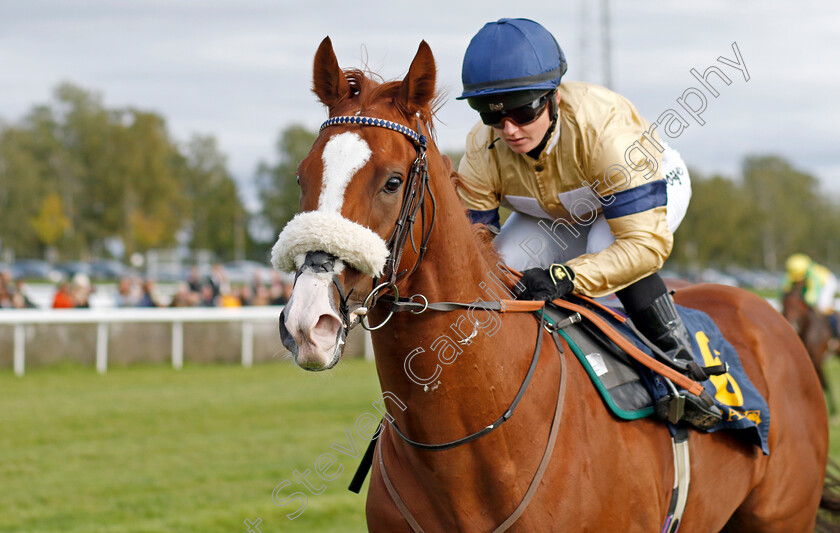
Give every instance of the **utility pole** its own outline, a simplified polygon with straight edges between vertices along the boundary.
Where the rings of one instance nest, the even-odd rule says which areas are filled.
[[[610,32],[610,23],[609,0],[601,0],[601,30],[602,50],[604,85],[606,87],[612,89],[611,47]]]
[[[245,215],[241,209],[237,208],[234,223],[234,258],[237,260],[245,260],[245,238],[246,228]]]
[[[579,71],[579,79],[583,80],[587,80],[588,74],[589,59],[588,46],[589,48],[588,37],[589,30],[588,25],[588,0],[580,0],[579,5],[579,22],[578,26],[580,42],[580,54],[577,62]]]

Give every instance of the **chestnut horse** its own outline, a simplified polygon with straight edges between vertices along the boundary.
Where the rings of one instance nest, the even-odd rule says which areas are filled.
[[[668,512],[675,471],[670,435],[664,425],[651,419],[623,422],[610,413],[582,367],[559,352],[533,313],[466,310],[440,302],[488,302],[505,298],[514,283],[498,266],[498,259],[469,222],[454,185],[451,162],[438,151],[432,136],[436,67],[430,47],[422,41],[404,80],[380,83],[358,69],[341,70],[328,37],[315,54],[313,90],[331,116],[298,169],[302,211],[284,229],[272,253],[274,266],[299,273],[292,296],[281,316],[281,337],[299,365],[308,370],[327,370],[339,362],[347,328],[361,315],[371,329],[377,372],[391,424],[385,424],[378,440],[366,506],[368,528],[374,532],[421,531],[660,531]],[[678,291],[677,302],[710,314],[740,355],[744,369],[770,408],[769,455],[728,431],[705,433],[689,430],[691,485],[679,532],[812,532],[825,476],[828,440],[826,407],[804,347],[782,316],[762,299],[738,288],[701,284]],[[468,442],[442,450],[423,449],[398,436],[397,428],[407,439],[426,444],[449,443],[470,435]],[[405,301],[410,297],[413,312],[393,312],[388,302]],[[511,417],[500,417],[521,398]],[[532,374],[535,349],[539,359]]]
[[[782,301],[782,313],[799,335],[807,351],[816,370],[821,385],[827,396],[829,409],[832,414],[836,413],[836,404],[830,384],[824,374],[823,366],[833,352],[830,348],[831,344],[837,342],[833,335],[832,329],[827,319],[806,303],[803,297],[804,282],[797,282],[784,295]]]

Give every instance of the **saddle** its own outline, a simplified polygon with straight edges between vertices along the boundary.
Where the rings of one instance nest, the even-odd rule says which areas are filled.
[[[645,365],[639,357],[639,350],[652,359],[653,355],[647,344],[634,333],[635,329],[626,323],[628,319],[617,309],[583,297],[573,297],[567,301],[549,302],[541,312],[549,325],[563,325],[559,332],[589,376],[608,409],[621,420],[636,420],[654,415],[654,406],[658,400],[671,394],[671,389],[664,376]],[[693,355],[699,366],[728,365],[728,371],[697,385],[711,395],[723,414],[723,421],[719,425],[705,431],[712,432],[724,429],[736,430],[751,443],[760,447],[765,454],[770,453],[767,444],[770,416],[767,404],[745,373],[737,353],[708,315],[700,311],[676,305],[677,309],[692,338]]]
[[[575,356],[586,371],[607,406],[613,414],[624,420],[633,420],[653,415],[654,394],[646,382],[649,373],[643,373],[639,365],[600,329],[588,321],[580,321],[560,330],[559,334],[565,339]],[[574,314],[553,304],[548,304],[544,310],[546,322],[551,326],[562,323]]]

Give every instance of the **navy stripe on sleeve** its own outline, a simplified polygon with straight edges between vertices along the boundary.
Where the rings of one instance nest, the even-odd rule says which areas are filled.
[[[467,209],[467,213],[471,223],[476,224],[480,223],[481,224],[498,229],[500,226],[500,219],[498,207],[493,209],[484,211],[478,210]]]
[[[626,190],[613,194],[614,201],[609,204],[602,207],[605,218],[611,219],[638,213],[662,206],[665,206],[667,202],[666,181],[662,179],[654,181]]]

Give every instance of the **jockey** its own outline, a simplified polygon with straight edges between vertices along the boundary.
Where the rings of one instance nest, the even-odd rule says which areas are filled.
[[[800,253],[795,253],[786,260],[786,273],[782,283],[783,294],[788,292],[795,283],[804,282],[803,289],[803,298],[807,304],[826,317],[830,324],[835,337],[840,336],[837,316],[834,309],[837,284],[836,278],[828,268],[815,262],[807,255]]]
[[[494,244],[508,266],[523,271],[521,299],[557,300],[573,291],[593,298],[615,293],[638,329],[664,352],[670,365],[698,381],[709,378],[691,357],[691,339],[658,272],[671,252],[674,232],[685,214],[691,194],[688,172],[678,153],[661,140],[652,126],[627,99],[603,87],[584,82],[559,82],[568,67],[563,52],[552,35],[538,23],[525,19],[504,19],[486,24],[472,39],[465,54],[462,70],[463,93],[456,99],[466,99],[482,120],[469,132],[465,152],[458,169],[464,181],[459,192],[473,223],[482,223],[496,235]],[[720,422],[720,412],[709,397],[700,398],[687,393],[685,421],[706,429]],[[499,205],[514,211],[500,228]]]

